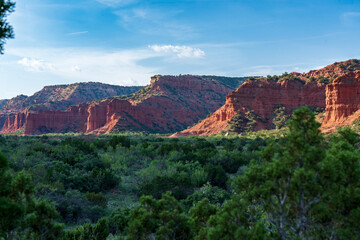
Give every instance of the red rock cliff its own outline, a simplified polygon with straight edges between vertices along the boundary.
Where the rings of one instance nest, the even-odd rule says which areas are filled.
[[[12,133],[17,131],[21,129],[24,125],[26,121],[26,117],[28,113],[27,109],[23,111],[19,112],[15,115],[8,117],[3,125],[3,131],[0,132],[3,133]]]
[[[325,108],[325,85],[314,82],[306,83],[300,80],[276,82],[265,79],[259,79],[247,81],[235,91],[227,95],[226,100],[226,104],[219,109],[210,116],[193,127],[173,136],[190,135],[206,135],[217,134],[227,129],[229,120],[236,114],[244,115],[248,112],[252,110],[257,117],[257,123],[254,130],[267,129],[272,127],[271,119],[274,111],[278,106],[282,106],[286,108],[287,112],[291,113],[295,109],[303,105]]]
[[[348,73],[340,77],[336,78],[332,84],[327,85],[326,90],[326,112],[324,121],[322,125],[322,130],[326,132],[334,131],[336,127],[341,126],[350,125],[354,121],[360,118],[360,71]]]
[[[47,133],[52,132],[58,133],[71,131],[92,134],[103,134],[119,130],[140,130],[154,132],[165,133],[178,131],[183,129],[209,114],[219,108],[225,101],[225,96],[232,90],[223,84],[214,80],[206,80],[200,77],[188,75],[178,76],[156,76],[152,77],[150,85],[143,90],[125,99],[119,98],[107,99],[97,102],[86,103],[71,107],[65,111],[47,111],[27,112],[24,126],[26,135]],[[7,126],[8,131],[16,129],[16,126]]]

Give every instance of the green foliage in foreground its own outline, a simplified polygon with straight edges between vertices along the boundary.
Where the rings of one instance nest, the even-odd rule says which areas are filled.
[[[7,19],[6,19],[9,14],[13,12],[15,7],[15,3],[13,1],[7,0],[3,0],[1,1],[0,2],[0,54],[3,54],[4,50],[4,46],[6,42],[7,39],[15,38],[14,37],[13,27],[8,23]]]
[[[0,147],[9,160],[0,154],[0,198],[1,204],[0,239],[135,239],[360,239],[360,153],[357,146],[358,136],[348,128],[341,129],[326,140],[318,130],[319,124],[315,121],[314,114],[307,108],[301,108],[295,111],[285,130],[278,137],[269,139],[241,137],[223,138],[219,137],[170,139],[151,136],[112,136],[67,138],[51,137],[20,138],[12,136],[0,138]]]

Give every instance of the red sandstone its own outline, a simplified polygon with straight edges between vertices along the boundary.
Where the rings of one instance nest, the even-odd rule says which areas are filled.
[[[351,72],[347,74],[340,77],[336,78],[332,84],[327,85],[326,90],[326,112],[324,121],[321,126],[323,131],[327,132],[334,131],[336,127],[348,125],[352,124],[352,122],[360,118],[360,70],[355,72]]]
[[[325,85],[312,82],[306,84],[301,81],[285,81],[277,82],[264,79],[248,80],[235,91],[227,95],[226,100],[226,104],[219,109],[210,116],[193,127],[176,134],[172,136],[197,135],[206,135],[217,134],[227,129],[229,120],[236,114],[240,114],[244,116],[246,112],[253,110],[254,114],[260,118],[253,130],[267,129],[272,128],[272,115],[277,106],[283,106],[290,113],[295,109],[303,105],[307,105],[313,107],[325,108]]]
[[[217,81],[205,80],[196,76],[186,75],[177,77],[171,76],[158,76],[152,77],[150,85],[144,90],[127,99],[116,98],[112,99],[106,99],[99,102],[90,102],[71,107],[65,111],[53,111],[23,112],[21,124],[18,124],[19,120],[8,119],[8,123],[2,132],[4,133],[18,131],[21,127],[25,128],[24,134],[27,135],[47,133],[59,133],[72,131],[90,134],[104,134],[118,130],[140,130],[154,132],[165,133],[178,131],[183,129],[209,114],[219,108],[225,101],[225,96],[232,90]]]

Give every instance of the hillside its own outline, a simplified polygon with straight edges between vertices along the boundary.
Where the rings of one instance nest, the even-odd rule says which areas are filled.
[[[133,94],[126,97],[114,97],[98,101],[89,102],[70,107],[65,111],[51,111],[40,109],[26,109],[12,117],[7,119],[2,130],[2,133],[16,132],[23,128],[25,134],[39,134],[53,132],[79,132],[93,134],[102,134],[114,131],[132,130],[136,130],[161,133],[169,133],[182,130],[198,121],[217,109],[225,103],[225,97],[229,92],[233,90],[221,82],[209,77],[194,76],[190,75],[170,76],[162,76],[158,75],[151,78],[150,85]],[[231,79],[227,83],[234,85]]]
[[[0,130],[8,127],[3,124],[10,124],[8,118],[20,122],[20,116],[25,115],[20,112],[27,112],[27,110],[37,111],[40,110],[65,110],[72,105],[76,105],[81,103],[115,96],[128,95],[141,89],[142,87],[138,86],[130,87],[126,87],[92,82],[87,83],[78,83],[67,85],[61,85],[47,86],[42,89],[31,96],[19,95],[9,100],[6,100],[2,106],[0,105]]]
[[[32,107],[34,109],[62,110],[66,110],[70,106],[89,101],[101,99],[114,96],[118,96],[131,94],[143,88],[139,86],[127,87],[91,82],[88,83],[78,83],[67,85],[61,85],[47,86],[42,89],[31,96],[20,95],[9,100],[0,110],[0,114],[8,114],[8,115],[16,113],[26,108]]]
[[[242,132],[254,130],[269,129],[283,126],[293,110],[303,105],[307,105],[315,110],[322,111],[326,106],[326,96],[325,91],[326,85],[330,84],[337,78],[352,72],[360,68],[360,61],[352,59],[347,61],[336,63],[317,70],[313,70],[303,74],[294,72],[289,74],[286,73],[280,76],[269,76],[266,78],[250,78],[235,91],[227,95],[225,105],[220,108],[208,117],[196,125],[172,136],[201,135],[206,135],[217,134],[223,131],[228,132]]]
[[[10,100],[8,99],[2,99],[4,100],[0,100],[0,109]]]
[[[335,79],[333,83],[328,85],[326,88],[326,112],[324,120],[321,127],[324,132],[330,132],[335,131],[337,127],[342,126],[351,125],[360,119],[360,94],[359,96],[360,88],[360,71],[356,71],[354,72],[350,72],[342,76]]]

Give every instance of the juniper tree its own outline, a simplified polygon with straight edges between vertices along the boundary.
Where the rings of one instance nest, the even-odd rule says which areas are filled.
[[[269,144],[263,152],[263,163],[252,163],[250,167],[246,173],[238,179],[238,188],[250,202],[262,207],[266,215],[270,226],[275,229],[282,239],[297,238],[307,239],[316,229],[316,223],[313,212],[314,206],[322,200],[323,184],[319,175],[321,162],[325,157],[324,139],[320,132],[319,128],[320,124],[315,121],[314,115],[307,107],[302,107],[294,112],[294,116],[288,123],[289,133],[278,142]]]
[[[9,0],[0,0],[0,54],[3,54],[4,50],[4,46],[7,39],[15,38],[14,37],[13,27],[8,23],[7,19],[6,19],[9,14],[13,12],[15,7],[15,3]]]

